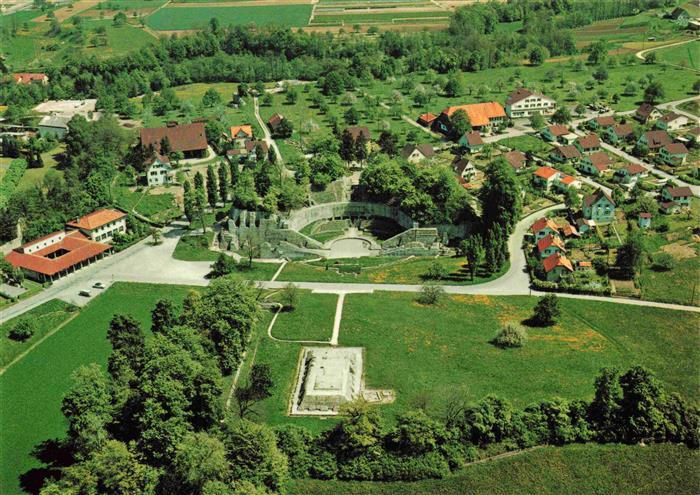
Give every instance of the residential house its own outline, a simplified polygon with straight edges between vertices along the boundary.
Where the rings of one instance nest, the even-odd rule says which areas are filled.
[[[639,214],[638,220],[638,224],[641,229],[647,229],[651,226],[652,214],[647,212],[643,212]]]
[[[437,116],[431,113],[424,113],[418,117],[417,122],[421,125],[425,127],[430,128],[435,120],[436,120]]]
[[[562,241],[557,234],[556,236],[550,234],[540,239],[537,243],[537,249],[539,254],[541,258],[546,258],[556,253],[565,253],[566,251],[563,241]]]
[[[452,164],[455,174],[466,182],[471,181],[476,175],[476,169],[471,161],[467,158],[461,157],[457,157]]]
[[[554,221],[550,219],[545,217],[541,217],[532,224],[530,230],[534,236],[536,242],[543,238],[549,235],[554,236],[559,236],[559,229],[557,225]]]
[[[635,112],[635,118],[644,124],[650,120],[655,120],[661,117],[662,114],[657,108],[650,104],[645,102],[638,107]]]
[[[365,141],[369,143],[371,139],[371,134],[368,127],[364,126],[349,126],[343,131],[349,133],[352,137],[355,142],[362,136]]]
[[[527,163],[527,159],[526,154],[518,150],[513,150],[508,152],[503,155],[506,161],[515,169],[516,173],[520,171],[525,168]]]
[[[485,103],[480,103],[446,107],[439,116],[434,120],[433,127],[437,130],[446,134],[450,132],[451,128],[450,118],[458,111],[464,111],[471,125],[474,130],[481,130],[488,129],[507,120],[507,116],[503,107],[498,102],[487,102]]]
[[[609,169],[609,167],[612,162],[608,154],[602,151],[598,151],[584,157],[579,164],[580,171],[589,175],[598,176]]]
[[[590,153],[595,152],[600,150],[600,140],[597,134],[592,133],[578,139],[575,144],[579,151],[583,153]]]
[[[686,186],[681,187],[666,187],[662,190],[661,197],[665,202],[672,202],[682,207],[686,207],[690,206],[690,202],[693,195],[691,189]]]
[[[278,113],[275,113],[268,119],[267,124],[270,129],[273,133],[276,133],[278,128],[281,123],[285,118],[284,116]]]
[[[561,230],[562,235],[566,238],[579,238],[580,236],[579,232],[578,231],[575,226],[567,223]]]
[[[559,253],[555,253],[543,260],[543,265],[546,276],[546,280],[550,282],[560,282],[562,278],[573,273],[574,270],[571,263],[567,257]]]
[[[505,104],[505,111],[509,118],[518,118],[529,117],[537,113],[544,115],[551,115],[556,109],[557,105],[556,101],[540,93],[534,92],[524,88],[519,88],[511,93],[507,98]]]
[[[637,164],[630,164],[616,171],[616,176],[621,183],[630,187],[634,185],[639,179],[648,176],[648,170],[644,166]]]
[[[616,204],[607,193],[601,189],[598,189],[594,194],[583,197],[582,212],[585,219],[592,220],[597,223],[608,222],[614,220]]]
[[[681,115],[674,112],[672,112],[662,116],[656,122],[656,127],[668,131],[678,130],[683,127],[688,125],[690,121],[685,115]]]
[[[43,73],[15,73],[11,76],[16,84],[25,85],[36,83],[44,85],[48,85],[49,79],[47,75]]]
[[[208,146],[204,122],[197,122],[181,125],[174,122],[169,122],[165,127],[151,128],[144,128],[140,130],[140,140],[143,147],[147,148],[152,146],[156,152],[161,153],[161,143],[167,138],[172,152],[182,152],[185,158],[201,158],[206,157]]]
[[[568,126],[563,124],[557,124],[555,125],[550,125],[544,128],[541,132],[542,137],[547,141],[552,142],[559,142],[563,144],[567,144],[563,138],[570,133]]]
[[[687,10],[680,7],[676,7],[667,17],[674,23],[682,27],[686,27],[691,19],[691,17]]]
[[[121,211],[113,209],[101,209],[66,224],[69,229],[78,230],[93,241],[102,242],[110,242],[115,234],[119,232],[124,233],[127,231],[126,222],[127,214]]]
[[[560,172],[552,167],[544,166],[537,169],[534,173],[533,179],[536,186],[543,187],[546,191],[550,190],[551,186],[556,183],[559,177]]]
[[[51,136],[59,140],[62,140],[68,132],[68,124],[72,117],[61,115],[49,115],[43,117],[40,121],[37,128],[39,135],[43,137]]]
[[[240,149],[245,147],[245,141],[252,140],[254,136],[252,126],[248,124],[233,126],[230,129],[230,138],[234,144],[235,147]]]
[[[671,138],[667,132],[663,130],[646,131],[641,135],[637,142],[638,145],[643,145],[647,147],[650,151],[655,151],[672,142]]]
[[[555,146],[553,150],[550,155],[551,159],[557,162],[563,163],[568,162],[577,162],[582,156],[579,150],[575,146],[571,145],[566,145],[564,146]]]
[[[406,144],[401,151],[401,156],[408,161],[412,163],[418,163],[424,160],[429,159],[435,156],[435,152],[431,144]]]
[[[680,205],[678,203],[671,201],[663,201],[658,204],[662,212],[663,213],[668,215],[677,213],[680,209]]]
[[[78,230],[68,231],[61,230],[31,241],[13,250],[4,257],[13,267],[20,268],[29,278],[42,282],[51,282],[77,270],[103,257],[112,251],[112,246],[91,240]]]
[[[605,130],[617,124],[613,116],[598,116],[588,121],[588,127],[593,130]]]
[[[613,126],[606,129],[603,134],[605,140],[610,143],[614,145],[622,144],[631,140],[634,138],[634,130],[631,124],[618,124]]]
[[[555,182],[555,186],[561,193],[566,192],[569,188],[581,189],[581,182],[577,179],[571,176],[564,174],[560,174],[558,178]]]
[[[155,153],[157,154],[146,160],[145,165],[147,183],[149,187],[161,186],[173,183],[174,174],[169,157]]]
[[[659,153],[660,159],[665,163],[672,166],[677,166],[684,165],[686,162],[688,150],[684,144],[680,143],[671,143],[662,147]]]
[[[479,132],[472,131],[464,134],[460,139],[458,143],[460,146],[468,150],[469,152],[474,153],[482,150],[484,146],[484,142]]]
[[[686,132],[686,135],[691,142],[695,143],[699,143],[700,141],[700,125],[699,127],[695,127],[690,129]]]

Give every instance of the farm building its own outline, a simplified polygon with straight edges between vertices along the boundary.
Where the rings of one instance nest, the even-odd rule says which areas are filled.
[[[488,102],[484,103],[480,103],[446,107],[434,122],[434,127],[441,132],[445,133],[449,133],[451,129],[451,125],[450,118],[458,111],[464,111],[471,125],[474,130],[488,129],[505,121],[507,118],[504,108],[497,102]]]
[[[540,93],[534,92],[524,88],[519,88],[511,93],[507,98],[505,104],[505,111],[509,118],[518,118],[529,117],[535,114],[550,115],[556,110],[557,105],[556,101]]]
[[[150,128],[143,128],[140,132],[141,145],[147,148],[152,146],[157,152],[161,152],[161,145],[166,139],[170,146],[170,151],[175,152],[182,152],[186,158],[201,158],[205,156],[208,146],[204,122],[198,122],[181,125],[171,121],[166,127]]]

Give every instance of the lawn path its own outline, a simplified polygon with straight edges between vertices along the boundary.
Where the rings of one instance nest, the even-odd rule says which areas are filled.
[[[330,343],[333,346],[337,346],[339,337],[340,325],[342,317],[342,313],[344,302],[345,296],[345,292],[339,292],[338,299],[336,307],[336,311],[334,321],[333,331]]]

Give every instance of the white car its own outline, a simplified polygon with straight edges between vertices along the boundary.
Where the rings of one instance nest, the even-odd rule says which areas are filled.
[[[96,282],[93,284],[93,288],[100,289],[104,289],[105,287],[104,283],[100,282]]]

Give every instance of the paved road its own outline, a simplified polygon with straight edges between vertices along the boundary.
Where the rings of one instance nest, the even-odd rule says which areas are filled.
[[[636,57],[641,60],[646,60],[645,55],[650,52],[657,50],[671,47],[681,45],[692,42],[697,40],[697,38],[689,39],[673,43],[654,47],[638,51],[635,54]],[[676,64],[668,63],[670,62],[659,61],[659,63],[697,72],[700,72],[696,69],[686,67]]]
[[[685,116],[689,118],[692,122],[699,123],[699,120],[697,116],[691,113],[685,111],[676,107],[679,105],[687,102],[694,101],[700,101],[700,96],[694,96],[688,98],[660,104],[656,105],[658,108],[671,110],[677,113]]]
[[[283,164],[283,159],[276,142],[274,141],[268,127],[261,117],[259,111],[259,100],[256,95],[254,98],[254,110],[255,116],[258,122],[264,133],[264,139],[267,144],[274,149],[275,153],[277,157],[278,163]]]

